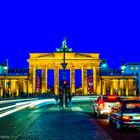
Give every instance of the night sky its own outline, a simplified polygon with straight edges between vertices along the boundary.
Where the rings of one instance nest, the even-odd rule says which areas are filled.
[[[140,4],[133,1],[129,2],[115,1],[104,2],[91,0],[82,1],[78,0],[68,0],[62,1],[50,0],[47,2],[28,2],[22,1],[0,2],[0,62],[4,62],[4,59],[8,59],[9,63],[9,67],[14,68],[18,68],[28,67],[27,59],[29,58],[29,53],[34,52],[55,52],[55,49],[61,47],[61,44],[64,37],[67,37],[67,43],[69,48],[73,48],[73,52],[86,52],[93,53],[95,52],[100,53],[100,58],[106,58],[108,63],[109,67],[117,68],[121,66],[122,57],[124,57],[125,63],[130,62],[140,62],[140,22]]]

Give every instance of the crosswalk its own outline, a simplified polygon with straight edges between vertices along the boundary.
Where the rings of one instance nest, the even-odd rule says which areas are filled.
[[[78,111],[82,112],[83,110],[79,107],[71,107],[71,110],[74,111]]]
[[[70,111],[83,112],[85,111],[80,107],[76,107],[72,106],[73,107],[66,107],[65,110]],[[52,107],[48,108],[48,111],[59,111],[64,110],[62,107],[58,106],[54,107]]]

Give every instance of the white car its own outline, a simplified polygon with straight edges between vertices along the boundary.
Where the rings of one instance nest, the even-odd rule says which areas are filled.
[[[115,104],[120,101],[120,97],[118,96],[108,95],[110,96],[102,95],[98,97],[97,101],[94,101],[93,104],[93,113],[96,114],[97,119],[98,118],[103,115],[108,115],[110,113],[111,107]]]
[[[109,123],[111,124],[115,124],[117,129],[122,130],[124,128],[140,128],[140,100],[123,100],[119,102],[121,103],[116,106],[113,106],[111,109],[108,119],[109,119]]]

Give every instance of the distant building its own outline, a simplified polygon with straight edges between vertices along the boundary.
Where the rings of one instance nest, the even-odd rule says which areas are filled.
[[[131,62],[123,65],[125,66],[124,73],[128,73],[136,75],[136,88],[138,89],[136,89],[139,94],[140,92],[140,62]]]
[[[107,68],[109,69],[104,69],[100,68],[100,73],[101,89],[101,93],[102,95],[107,94],[109,94],[114,95],[112,94],[119,95],[136,95],[136,89],[134,89],[135,84],[135,80],[136,76],[135,75],[131,73],[127,73],[123,74],[121,71],[121,69],[113,69]],[[94,79],[92,75],[89,75],[88,78],[88,91],[91,95],[94,90],[93,88],[94,86]]]

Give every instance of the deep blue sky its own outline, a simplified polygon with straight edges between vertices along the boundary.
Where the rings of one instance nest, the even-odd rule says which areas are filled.
[[[108,63],[109,67],[119,67],[121,64],[122,57],[124,57],[125,63],[129,62],[134,61],[140,62],[140,19],[140,7],[139,3],[134,2],[122,1],[95,2],[94,0],[79,1],[73,0],[68,0],[62,1],[50,0],[47,2],[36,2],[15,1],[0,3],[0,61],[2,62],[6,58],[8,58],[10,67],[28,67],[27,59],[29,58],[29,52],[54,52],[56,48],[61,46],[61,42],[66,35],[67,39],[67,43],[70,48],[73,48],[73,51],[78,52],[96,52],[100,53],[100,58],[106,58]]]

